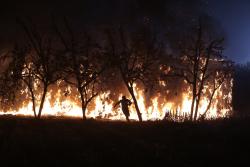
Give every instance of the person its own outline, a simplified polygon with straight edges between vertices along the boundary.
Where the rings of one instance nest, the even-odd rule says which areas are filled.
[[[129,118],[130,115],[128,106],[129,106],[133,103],[128,99],[125,97],[127,96],[122,96],[122,99],[117,102],[114,106],[115,107],[119,104],[121,104],[122,112],[123,112],[125,116],[127,121],[129,122],[130,121]]]

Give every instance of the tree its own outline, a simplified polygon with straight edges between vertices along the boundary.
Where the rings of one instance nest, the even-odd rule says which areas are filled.
[[[228,61],[223,55],[223,44],[224,38],[213,38],[209,31],[206,31],[200,21],[198,26],[195,30],[194,34],[190,33],[184,39],[180,46],[180,56],[175,58],[174,63],[171,70],[168,70],[167,76],[175,76],[183,78],[185,82],[191,86],[192,96],[192,100],[190,112],[190,120],[197,120],[199,111],[198,112],[201,98],[207,96],[204,87],[212,87],[212,92],[210,92],[209,103],[205,112],[203,116],[205,116],[210,107],[212,101],[215,93],[218,88],[222,85],[225,80],[230,78],[232,73],[232,62]]]
[[[108,41],[107,55],[111,58],[111,60],[116,70],[117,68],[121,76],[122,80],[131,96],[132,97],[139,121],[142,121],[142,117],[137,101],[134,88],[136,83],[140,82],[146,84],[150,78],[151,74],[153,70],[154,65],[157,61],[158,56],[161,50],[161,45],[158,45],[156,38],[147,28],[138,30],[134,34],[131,32],[126,33],[121,27],[117,30],[112,30],[114,31],[109,30],[107,31]]]
[[[66,19],[64,21],[67,32],[63,34],[56,24],[54,27],[57,35],[58,36],[63,47],[62,54],[63,52],[64,58],[63,56],[64,63],[60,64],[64,67],[63,74],[63,80],[67,83],[76,88],[80,96],[81,105],[83,118],[85,121],[86,117],[86,110],[89,104],[98,94],[97,87],[98,89],[98,79],[101,74],[105,69],[106,63],[105,59],[100,59],[101,55],[100,51],[100,47],[94,42],[88,33],[84,32],[83,38],[79,37],[77,38],[72,29],[69,25]]]
[[[19,85],[26,85],[28,89],[28,95],[32,101],[33,107],[34,116],[40,119],[44,103],[49,86],[56,83],[60,78],[60,68],[59,64],[60,56],[55,49],[55,42],[51,34],[47,33],[46,35],[37,29],[35,25],[31,22],[26,22],[22,20],[17,20],[23,29],[26,37],[24,44],[20,47],[15,47],[13,50],[9,67],[11,72],[14,79],[21,83]],[[35,110],[38,104],[38,112]]]
[[[32,107],[35,119],[37,117],[36,106],[36,100],[37,100],[35,95],[36,89],[35,87],[36,83],[36,79],[34,73],[34,67],[32,61],[28,55],[29,55],[29,51],[27,47],[23,46],[24,47],[20,47],[16,45],[13,50],[10,57],[11,59],[9,64],[8,67],[10,75],[13,81],[15,81],[16,85],[20,85],[19,86],[16,90],[16,93],[19,93],[20,89],[23,90],[25,90],[26,86],[28,89],[28,93],[32,102]]]

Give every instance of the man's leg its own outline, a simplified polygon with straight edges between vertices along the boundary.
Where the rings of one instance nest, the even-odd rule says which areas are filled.
[[[129,117],[130,116],[126,115],[126,119],[129,123],[130,122]]]

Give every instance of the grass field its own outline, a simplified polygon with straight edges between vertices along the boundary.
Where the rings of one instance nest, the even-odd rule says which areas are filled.
[[[246,164],[250,165],[250,119],[230,119],[210,121],[199,123],[183,122],[185,123],[161,122],[145,122],[141,123],[135,122],[116,122],[88,120],[83,122],[82,120],[61,118],[60,119],[50,118],[39,120],[35,120],[31,118],[26,118],[10,116],[0,116],[0,160],[1,166],[19,165],[32,166],[66,166],[95,166],[114,165],[119,166],[123,165],[130,166],[150,166],[154,165],[159,166],[162,164],[167,165],[195,166],[216,165],[232,165],[237,166]]]

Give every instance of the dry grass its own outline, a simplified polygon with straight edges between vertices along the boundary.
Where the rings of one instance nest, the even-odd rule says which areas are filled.
[[[216,120],[199,123],[183,122],[185,123],[161,122],[131,122],[131,123],[116,121],[116,122],[88,120],[83,122],[81,119],[65,118],[56,119],[52,117],[40,120],[35,120],[30,118],[7,116],[0,116],[0,163],[8,165],[43,166],[53,165],[56,166],[80,166],[129,165],[138,165],[143,166],[152,164],[156,165],[162,163],[166,165],[198,166],[211,165],[221,163],[224,165],[229,164],[242,165],[250,162],[250,119],[234,119]]]

